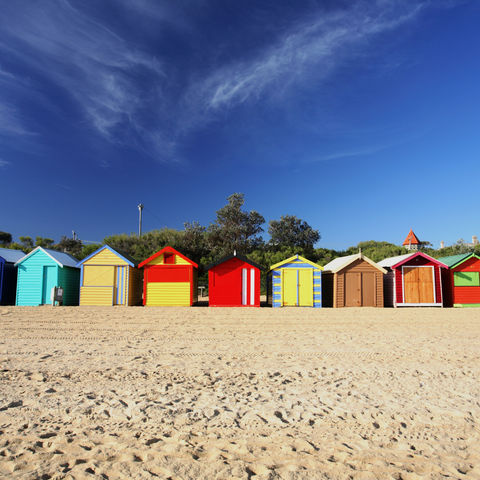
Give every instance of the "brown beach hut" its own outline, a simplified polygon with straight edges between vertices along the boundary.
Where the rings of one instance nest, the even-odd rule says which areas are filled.
[[[360,307],[364,306],[377,307],[383,307],[383,276],[387,271],[359,252],[358,254],[341,257],[333,260],[324,266],[322,277],[323,289],[323,306],[336,308],[343,307]]]

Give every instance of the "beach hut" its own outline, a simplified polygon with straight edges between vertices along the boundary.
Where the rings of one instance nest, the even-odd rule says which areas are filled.
[[[14,264],[18,267],[17,284],[16,305],[23,306],[31,306],[47,304],[52,304],[52,290],[55,286],[63,288],[63,305],[78,305],[80,277],[80,269],[76,267],[78,260],[69,254],[41,247],[37,247]]]
[[[26,255],[23,251],[3,248],[0,248],[0,305],[14,305],[15,303],[17,276],[17,268],[14,264]]]
[[[416,306],[435,306],[442,307],[444,302],[443,293],[443,285],[444,269],[449,268],[445,264],[433,258],[422,252],[418,252],[410,254],[387,258],[377,263],[388,271],[385,280],[385,306],[389,307]]]
[[[143,268],[144,276],[143,304],[147,306],[190,306],[198,301],[198,265],[194,262],[173,248],[167,246],[139,264],[139,268]]]
[[[260,273],[263,267],[257,264],[246,257],[235,254],[227,256],[208,266],[209,306],[240,307],[260,307]]]
[[[295,255],[270,267],[267,279],[267,303],[273,307],[294,306],[322,307],[322,272],[323,268],[299,255]]]
[[[345,307],[384,307],[383,290],[383,277],[386,272],[386,270],[361,253],[342,257],[334,259],[326,265],[325,264],[322,276],[323,280],[323,306],[336,308]]]
[[[142,271],[137,268],[137,262],[126,254],[106,245],[104,245],[76,265],[81,268],[80,285],[80,305],[90,305],[103,306],[122,305],[126,306],[142,304]]]
[[[437,259],[449,267],[448,274],[448,281],[449,305],[456,307],[480,307],[480,257],[474,253],[460,254]]]

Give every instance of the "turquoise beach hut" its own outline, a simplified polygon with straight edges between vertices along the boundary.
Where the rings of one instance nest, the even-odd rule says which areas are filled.
[[[78,305],[79,295],[80,273],[80,269],[76,267],[78,260],[68,254],[45,248],[38,247],[18,261],[15,265],[18,267],[16,305],[21,306],[36,306],[46,304],[52,304],[52,288],[56,286],[63,288],[63,305]]]

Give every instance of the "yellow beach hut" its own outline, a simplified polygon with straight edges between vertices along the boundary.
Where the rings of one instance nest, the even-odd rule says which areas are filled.
[[[267,279],[268,284],[267,289],[267,303],[273,307],[294,306],[299,306],[322,307],[322,267],[310,261],[299,255],[295,255],[283,261],[271,266]]]
[[[142,284],[143,272],[137,268],[137,263],[129,256],[116,250],[106,244],[76,265],[81,268],[80,295],[80,305],[104,306],[121,305],[128,306],[141,304],[142,298]]]

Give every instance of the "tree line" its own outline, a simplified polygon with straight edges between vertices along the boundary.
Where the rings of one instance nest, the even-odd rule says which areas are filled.
[[[408,253],[404,247],[381,241],[365,241],[344,250],[315,248],[315,244],[321,239],[320,233],[303,220],[293,215],[284,215],[278,220],[271,220],[268,224],[269,241],[265,241],[261,235],[264,230],[265,218],[255,210],[247,211],[243,208],[245,200],[243,193],[235,193],[228,197],[226,205],[217,211],[215,221],[208,226],[204,226],[197,222],[184,223],[184,230],[165,228],[144,233],[139,237],[136,233],[111,235],[105,238],[103,242],[139,261],[143,260],[167,245],[177,249],[203,267],[235,251],[240,254],[246,255],[255,262],[267,268],[295,254],[299,254],[322,266],[337,257],[358,253],[360,249],[368,257],[377,262],[385,258]],[[35,247],[40,246],[66,252],[81,260],[99,248],[101,244],[83,244],[81,240],[62,237],[57,244],[53,239],[38,236],[34,239],[26,236],[19,237],[19,242],[13,242],[11,233],[0,231],[0,246],[8,248],[18,249],[28,253]],[[455,245],[436,250],[432,248],[430,242],[423,242],[421,250],[435,258],[467,252],[475,250],[463,240],[459,240]],[[475,251],[480,255],[480,246],[476,246]],[[201,277],[205,277],[205,272],[201,271]]]

